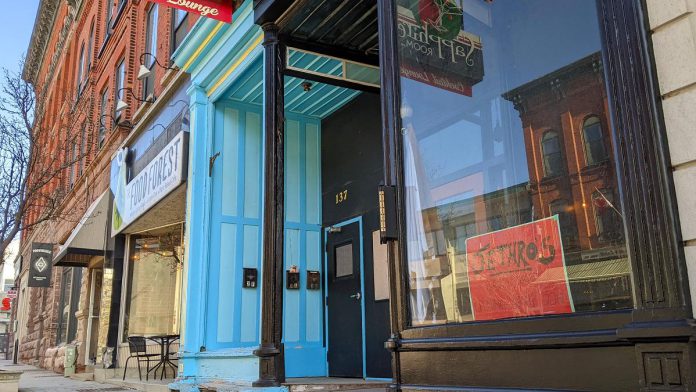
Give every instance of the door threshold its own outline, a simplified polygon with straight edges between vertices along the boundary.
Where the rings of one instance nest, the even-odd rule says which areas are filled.
[[[367,380],[360,378],[319,377],[308,377],[306,378],[288,378],[284,384],[288,387],[290,392],[339,391],[370,392],[385,391],[390,382],[379,380]]]

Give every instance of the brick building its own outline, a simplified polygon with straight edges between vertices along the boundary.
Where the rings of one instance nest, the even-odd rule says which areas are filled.
[[[114,245],[109,234],[109,179],[112,156],[127,139],[137,136],[161,93],[181,81],[181,75],[169,67],[169,57],[195,19],[170,8],[158,8],[148,1],[106,0],[41,0],[22,76],[35,87],[37,98],[36,126],[51,128],[49,139],[65,137],[72,141],[62,160],[68,164],[59,178],[47,185],[62,192],[61,218],[51,220],[22,235],[21,247],[22,265],[18,281],[20,299],[16,302],[28,308],[17,310],[18,327],[15,338],[18,345],[18,360],[62,372],[65,344],[74,344],[78,346],[77,368],[82,368],[99,358],[115,322],[112,315],[118,315],[118,298],[120,279],[111,279],[114,263],[123,262],[110,256],[109,247]],[[50,288],[27,287],[28,261],[32,243],[53,243],[54,266]],[[136,77],[142,63],[152,69],[152,74],[141,81]],[[26,217],[30,222],[42,214],[38,208]],[[116,109],[120,99],[128,106]],[[45,144],[51,148],[56,144],[48,139]],[[113,311],[111,301],[116,300]]]

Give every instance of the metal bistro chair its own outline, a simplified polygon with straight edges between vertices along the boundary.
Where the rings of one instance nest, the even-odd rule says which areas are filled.
[[[147,353],[146,337],[140,336],[129,336],[128,341],[130,354],[125,363],[124,368],[123,381],[125,379],[128,361],[132,358],[136,358],[138,365],[139,378],[142,382],[141,365],[141,361],[146,361],[146,381],[149,380],[150,367],[149,366],[151,358],[160,357],[160,353]]]

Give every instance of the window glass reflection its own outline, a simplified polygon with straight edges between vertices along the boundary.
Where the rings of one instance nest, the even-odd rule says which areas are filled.
[[[633,306],[630,274],[615,167],[601,53],[599,29],[594,3],[583,0],[398,0],[398,35],[400,52],[402,136],[407,233],[406,237],[412,324],[421,325],[628,308]]]
[[[139,335],[143,336],[179,333],[181,291],[182,287],[182,260],[183,252],[181,230],[181,226],[177,225],[167,229],[131,237],[131,251],[128,269],[128,290],[123,334],[124,340],[129,336]]]

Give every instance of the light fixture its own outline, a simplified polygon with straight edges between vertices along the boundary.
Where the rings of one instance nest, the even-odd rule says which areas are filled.
[[[302,86],[304,91],[307,92],[311,91],[312,85],[313,84],[307,81],[306,81],[301,84]]]
[[[112,121],[112,126],[117,126],[131,129],[134,127],[128,122],[119,122],[118,119],[108,114],[105,114],[101,116],[99,120],[101,127],[106,128],[107,128],[106,124],[104,123],[104,119],[105,117],[109,117]]]
[[[141,99],[137,97],[130,87],[126,87],[119,89],[117,92],[117,97],[120,96],[120,92],[124,90],[125,90],[129,91],[132,97],[136,100],[140,102],[154,103],[154,97],[152,100],[148,99]],[[116,110],[115,108],[116,113],[119,113],[129,107],[129,105],[121,98],[119,98],[116,105]]]
[[[157,60],[156,56],[149,52],[145,52],[140,55],[140,64],[139,71],[137,77],[138,80],[142,80],[146,78],[152,74],[152,68],[148,68],[148,67],[144,65],[144,57],[147,55],[151,56],[156,64],[164,69],[171,70],[177,69],[173,67],[167,67],[163,65]]]

